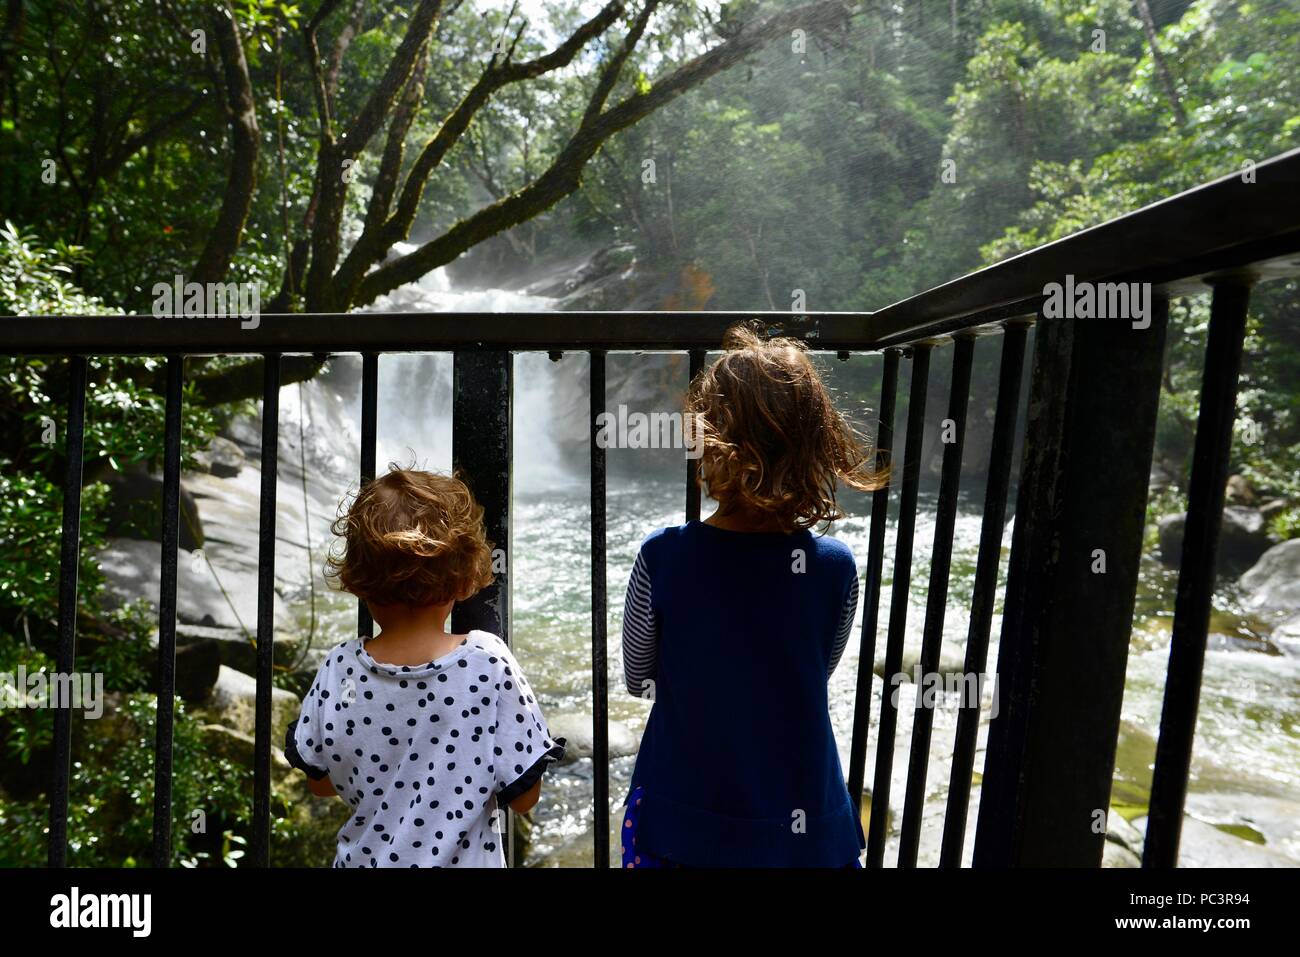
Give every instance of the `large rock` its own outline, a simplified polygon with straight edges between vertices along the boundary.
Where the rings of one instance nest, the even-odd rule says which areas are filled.
[[[252,567],[225,567],[216,572],[203,557],[181,549],[178,558],[177,614],[179,622],[244,631],[256,629],[258,581],[255,560]],[[109,593],[118,600],[129,601],[143,598],[156,608],[158,602],[160,559],[160,546],[156,543],[127,538],[111,539],[99,556]],[[287,631],[293,626],[284,600],[275,592],[275,629]]]
[[[211,723],[199,726],[206,747],[210,753],[223,757],[243,767],[253,769],[255,761],[255,736],[220,724]],[[286,758],[282,749],[272,744],[271,754],[272,781],[279,783],[283,781],[293,770]]]
[[[1127,821],[1116,808],[1111,807],[1108,812],[1102,863],[1102,868],[1141,868],[1141,856],[1145,839],[1144,833]]]
[[[1273,868],[1296,867],[1296,861],[1272,849],[1234,835],[1213,825],[1185,814],[1182,825],[1177,866],[1181,868]],[[1133,821],[1140,829],[1145,830],[1148,819],[1144,816]]]
[[[1250,567],[1271,545],[1263,516],[1257,509],[1237,506],[1224,507],[1216,564],[1220,574],[1234,574]],[[1172,567],[1180,566],[1186,516],[1179,514],[1163,517],[1159,522],[1159,551],[1161,562]]]
[[[553,274],[524,288],[525,294],[552,298],[560,298],[571,295],[583,287],[592,285],[605,278],[620,275],[632,265],[636,257],[635,247],[625,243],[617,243],[599,250],[586,261],[571,269]]]
[[[214,476],[227,478],[237,476],[245,463],[245,455],[243,449],[235,442],[222,436],[214,436],[208,448],[193,455],[197,468]]]
[[[1285,654],[1295,657],[1300,657],[1300,614],[1296,614],[1284,621],[1275,628],[1271,636],[1272,642]]]
[[[1227,481],[1225,496],[1227,503],[1232,505],[1253,506],[1257,504],[1257,495],[1246,479],[1240,475],[1232,475]]]
[[[566,741],[566,752],[561,764],[568,764],[583,758],[591,758],[594,752],[593,718],[590,714],[578,713],[557,714],[547,719],[552,737],[564,737]],[[637,737],[628,725],[616,720],[608,720],[609,757],[622,757],[635,754],[639,744]]]
[[[252,677],[222,665],[215,688],[201,708],[217,723],[249,736],[256,735],[256,680]],[[300,699],[287,689],[272,688],[272,744],[283,742],[288,724],[297,718],[300,707]]]
[[[1141,862],[1140,855],[1117,843],[1107,840],[1104,846],[1102,864],[1102,868],[1141,868]]]
[[[252,676],[257,670],[257,651],[255,639],[241,629],[214,627],[180,623],[177,628],[178,656],[181,648],[193,644],[209,644],[214,647],[218,665],[223,665]],[[276,632],[274,660],[277,667],[291,664],[296,661],[301,647],[300,641],[286,634]],[[317,665],[329,651],[322,648],[317,650],[313,659]],[[296,674],[310,683],[315,674],[314,666],[309,673]],[[217,680],[214,672],[213,683]]]
[[[110,503],[107,521],[107,530],[109,535],[155,542],[159,540],[162,520],[162,476],[150,474],[143,465],[132,465],[122,471],[109,471],[102,478],[109,489]],[[194,497],[182,482],[179,491],[179,541],[183,550],[190,551],[203,547],[204,539],[202,524]]]
[[[1106,842],[1118,845],[1140,857],[1145,841],[1145,834],[1126,819],[1122,815],[1116,808],[1110,807],[1107,817],[1107,823]]]
[[[187,640],[178,633],[174,677],[176,694],[186,702],[197,703],[205,701],[210,695],[218,680],[221,664],[220,643],[211,639]],[[151,691],[158,693],[160,687],[158,661],[155,655],[151,660]],[[155,633],[153,640],[156,647],[158,637]]]
[[[1243,604],[1247,610],[1261,616],[1276,619],[1286,619],[1300,614],[1300,539],[1293,539],[1268,549],[1240,580]]]

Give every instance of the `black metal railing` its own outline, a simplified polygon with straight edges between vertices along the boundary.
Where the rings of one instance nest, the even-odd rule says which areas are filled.
[[[900,366],[911,362],[905,450],[893,467],[900,493],[884,666],[887,677],[900,671],[904,647],[931,356],[953,343],[953,370],[947,410],[958,437],[944,449],[921,652],[922,671],[936,671],[942,637],[975,335],[1003,334],[998,391],[964,669],[968,680],[985,672],[1030,325],[1037,327],[997,673],[1004,703],[990,726],[973,865],[1100,865],[1104,836],[1093,826],[1096,810],[1108,807],[1140,553],[1169,297],[1213,290],[1213,302],[1167,683],[1143,864],[1166,868],[1176,861],[1214,580],[1213,573],[1250,285],[1265,278],[1300,275],[1300,150],[1257,164],[1253,183],[1231,175],[868,314],[672,313],[266,315],[250,330],[238,318],[73,317],[0,319],[0,345],[9,352],[70,357],[57,667],[73,671],[87,354],[168,356],[154,825],[155,865],[170,860],[172,730],[182,356],[227,353],[264,355],[253,863],[269,864],[272,640],[277,429],[281,354],[363,354],[361,481],[374,478],[379,353],[454,352],[453,458],[485,505],[492,540],[510,542],[512,351],[587,351],[590,359],[595,866],[609,866],[605,453],[595,441],[596,417],[604,408],[607,351],[684,350],[693,377],[732,322],[759,318],[771,334],[795,335],[817,351],[884,353],[878,449],[891,453]],[[890,492],[873,493],[848,785],[855,801],[863,794]],[[1156,290],[1149,328],[1135,331],[1128,322],[1044,318],[1044,287],[1069,275],[1079,282],[1150,282]],[[961,864],[980,711],[968,700],[958,714],[940,866]],[[912,731],[898,864],[915,866],[933,719],[918,702]],[[883,693],[869,827],[868,864],[884,864],[898,710]],[[54,713],[55,770],[50,792],[49,863],[66,864],[71,717],[66,707]],[[486,591],[455,610],[454,627],[493,630],[509,641],[511,570]],[[685,513],[698,519],[701,496],[688,461]],[[1109,555],[1105,577],[1088,571],[1096,548]],[[357,630],[368,635],[373,627],[362,607]]]

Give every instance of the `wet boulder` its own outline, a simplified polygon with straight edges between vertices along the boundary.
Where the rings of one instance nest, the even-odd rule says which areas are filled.
[[[1263,617],[1278,619],[1290,619],[1300,613],[1300,539],[1293,539],[1268,549],[1240,579],[1243,604],[1247,610]]]
[[[1224,508],[1216,564],[1219,574],[1238,574],[1251,566],[1271,545],[1264,518],[1257,509],[1241,506],[1228,506]],[[1177,568],[1181,563],[1186,514],[1177,514],[1162,518],[1159,522],[1159,557],[1164,564]]]
[[[566,739],[565,756],[560,763],[571,764],[581,758],[590,758],[594,752],[594,736],[592,715],[583,713],[568,713],[551,716],[548,720],[549,729],[553,738],[562,737]],[[636,753],[639,743],[636,735],[627,724],[616,720],[608,720],[609,753],[611,758],[629,756]]]

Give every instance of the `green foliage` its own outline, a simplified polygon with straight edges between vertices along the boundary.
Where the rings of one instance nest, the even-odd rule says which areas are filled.
[[[52,623],[56,612],[62,519],[61,490],[39,475],[0,473],[0,552],[5,558],[0,564],[0,605],[9,621],[16,615],[28,628],[30,617]],[[104,582],[93,552],[104,545],[105,486],[99,485],[84,490],[81,530],[82,549],[79,570],[79,586],[83,594],[96,594]]]
[[[151,694],[133,693],[118,697],[100,719],[74,718],[74,747],[69,810],[69,861],[76,867],[138,867],[151,861],[156,700]],[[200,721],[177,700],[173,732],[172,827],[172,866],[239,866],[251,829],[251,788],[248,770],[210,752],[205,743]],[[41,866],[45,863],[48,804],[44,793],[30,798],[0,801],[0,866]],[[51,745],[50,711],[16,709],[0,712],[0,753],[6,762],[31,763],[34,755],[47,754]],[[282,802],[273,821],[273,851],[295,862],[295,848],[303,838],[299,827],[284,819]],[[22,657],[28,670],[52,666],[48,659],[29,653]]]
[[[96,556],[107,543],[105,530],[110,504],[103,478],[135,462],[156,468],[161,460],[165,401],[156,389],[163,363],[154,359],[93,358],[89,360],[84,439],[87,483],[81,494],[77,671],[100,676],[112,699],[103,718],[75,717],[69,829],[69,859],[76,866],[136,866],[151,861],[155,698],[147,690],[156,653],[147,637],[157,621],[146,601],[108,609],[99,607],[104,581]],[[4,423],[0,462],[0,675],[53,670],[62,516],[63,435],[66,424],[66,361],[8,355],[0,359],[0,420]],[[173,864],[180,866],[238,866],[251,828],[247,770],[209,752],[198,720],[177,700],[174,731]],[[0,717],[0,866],[41,866],[45,861],[52,723],[50,710],[4,707]],[[41,316],[109,313],[100,299],[85,294],[70,278],[85,251],[57,242],[50,248],[8,223],[0,231],[0,307],[9,312]],[[192,383],[187,389],[183,422],[187,466],[193,451],[207,446],[218,423],[230,414],[198,405]],[[273,845],[292,863],[304,840],[299,826],[283,818],[287,808],[280,801],[273,826]],[[202,811],[203,829],[195,830],[195,810]]]
[[[44,247],[34,233],[22,231],[7,219],[0,229],[0,315],[99,315],[112,313],[99,298],[85,294],[71,280],[73,264],[86,262],[87,252],[83,247],[70,245],[62,239],[56,239],[52,248]]]

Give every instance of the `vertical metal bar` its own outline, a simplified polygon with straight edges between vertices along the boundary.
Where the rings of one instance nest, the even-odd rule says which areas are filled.
[[[901,669],[911,576],[911,567],[928,383],[930,354],[934,343],[926,341],[912,345],[912,361],[907,428],[901,482],[900,506],[888,628],[881,717],[879,726],[871,814],[869,822],[867,865],[873,867],[882,867],[886,840],[897,711],[890,690],[893,678]]]
[[[1013,320],[1005,329],[978,557],[973,590],[964,670],[968,689],[973,681],[979,690],[986,663],[1004,529],[1026,343],[1030,322]],[[967,700],[962,703],[958,716],[940,862],[940,867],[959,867],[961,863],[980,714],[980,703]]]
[[[917,690],[898,862],[900,868],[915,867],[918,853],[935,703],[927,703],[926,683],[938,670],[947,602],[951,558],[967,418],[975,335],[967,333],[956,337],[947,418],[952,424],[954,440],[945,444],[934,535],[920,663],[921,684]]]
[[[374,479],[376,470],[377,414],[378,353],[369,352],[362,355],[361,430],[360,465],[360,487]],[[373,623],[369,610],[364,601],[358,599],[358,637],[373,638]]]
[[[862,627],[859,647],[854,719],[850,752],[848,787],[855,808],[860,808],[864,784],[873,673],[883,569],[884,546],[891,486],[886,485],[872,493],[868,557],[865,578]],[[875,443],[877,469],[888,466],[892,450],[900,349],[889,349],[884,352],[879,421]]]
[[[65,461],[60,552],[57,669],[59,675],[71,675],[75,667],[77,595],[79,564],[79,540],[87,374],[87,359],[82,356],[70,356],[69,361],[69,386],[65,443]],[[49,867],[64,867],[67,863],[67,829],[71,768],[71,701],[59,701],[53,715],[53,777],[50,794],[50,818],[47,856]]]
[[[1155,764],[1142,866],[1169,869],[1176,865],[1198,707],[1215,576],[1216,558],[1221,526],[1250,290],[1245,283],[1223,282],[1214,287],[1193,460],[1164,701]]]
[[[1129,319],[1038,319],[1027,427],[999,655],[999,713],[990,726],[973,861],[978,868],[1020,866],[1099,867],[1106,835],[1096,826],[1109,804],[1142,542],[1169,302],[1158,296],[1138,327]]]
[[[276,509],[278,466],[278,431],[280,376],[280,355],[268,353],[264,358],[264,375],[262,415],[260,511],[259,526],[255,728],[252,864],[259,867],[269,867],[271,772],[271,741],[275,579]]]
[[[179,496],[181,456],[182,394],[184,359],[176,354],[167,358],[163,475],[159,607],[159,685],[157,693],[154,775],[153,837],[153,865],[159,868],[169,867],[171,858],[173,740],[176,655],[176,619],[179,530]]]
[[[698,481],[699,463],[697,458],[686,458],[686,521],[699,521],[701,514],[701,501],[702,493]],[[705,349],[688,350],[688,388],[703,368],[706,356]]]
[[[510,579],[513,434],[513,355],[508,351],[457,352],[453,359],[452,457],[454,470],[470,486],[483,510],[488,540],[493,544],[494,581],[465,602],[456,603],[451,616],[453,633],[465,633],[476,628],[497,635],[511,647],[511,584]],[[508,867],[515,865],[514,812],[499,808],[497,820]]]
[[[594,850],[595,868],[601,869],[609,867],[609,758],[608,735],[606,543],[606,452],[598,441],[598,418],[604,410],[606,385],[606,356],[604,350],[590,350],[590,480],[591,514],[593,751]]]

